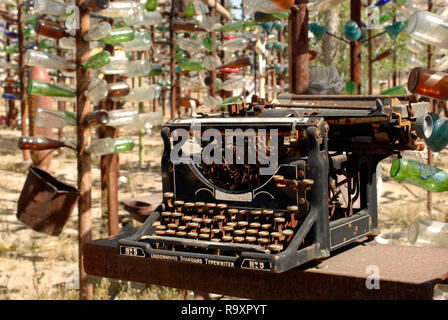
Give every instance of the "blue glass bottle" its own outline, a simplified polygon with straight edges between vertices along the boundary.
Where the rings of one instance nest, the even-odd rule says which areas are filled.
[[[356,22],[351,20],[346,23],[344,27],[344,34],[346,38],[350,41],[354,41],[359,40],[362,34],[361,30]]]
[[[405,27],[405,25],[403,22],[399,21],[400,22],[397,22],[392,25],[388,26],[385,28],[387,33],[390,37],[393,40],[397,38],[397,37],[400,33]]]
[[[389,2],[391,0],[379,0],[375,5],[375,6],[380,7]]]

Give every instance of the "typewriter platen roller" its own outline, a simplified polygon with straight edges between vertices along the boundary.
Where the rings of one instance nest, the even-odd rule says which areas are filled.
[[[193,263],[281,272],[313,260],[328,257],[333,251],[361,238],[378,234],[376,175],[377,164],[383,159],[404,150],[421,150],[422,145],[416,144],[417,138],[431,135],[432,125],[428,103],[412,103],[412,97],[311,96],[279,95],[279,104],[268,104],[254,96],[250,104],[230,105],[227,113],[169,120],[162,129],[164,148],[162,160],[162,176],[164,200],[134,235],[119,241],[119,254],[143,258],[171,260],[181,263]]]

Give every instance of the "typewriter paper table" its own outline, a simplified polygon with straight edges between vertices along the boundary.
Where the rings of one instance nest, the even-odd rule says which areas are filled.
[[[87,273],[91,275],[172,287],[253,299],[432,299],[435,283],[448,283],[448,249],[426,248],[392,245],[380,245],[373,242],[355,245],[349,249],[344,250],[323,261],[319,269],[313,265],[307,265],[278,274],[268,272],[184,263],[123,256],[118,256],[117,243],[118,239],[130,235],[122,235],[93,241],[86,244],[83,251],[85,256],[84,265]],[[380,289],[367,289],[366,282],[370,271],[375,269],[379,270]]]

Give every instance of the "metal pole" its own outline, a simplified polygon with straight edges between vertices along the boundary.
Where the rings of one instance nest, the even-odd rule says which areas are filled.
[[[355,82],[357,89],[357,94],[360,94],[361,84],[361,40],[360,40],[350,42],[350,67],[351,81]],[[351,20],[357,23],[360,28],[361,26],[361,0],[350,0],[351,10],[350,9],[351,16]]]
[[[90,23],[89,12],[83,5],[86,0],[76,0],[76,5],[79,9],[80,17],[80,27],[76,32],[76,74],[77,80],[76,84],[77,88],[76,111],[77,115],[77,142],[78,182],[78,186],[80,193],[80,198],[78,202],[78,214],[79,270],[80,290],[79,295],[80,299],[93,299],[93,282],[90,276],[85,272],[83,264],[84,262],[83,248],[84,244],[92,239],[92,175],[91,168],[92,166],[91,155],[84,150],[90,143],[91,137],[90,128],[83,123],[85,118],[90,110],[90,103],[83,93],[87,90],[90,78],[90,71],[83,68],[82,63],[86,62],[89,56],[89,43],[83,40],[83,35],[90,29]]]
[[[22,136],[27,136],[28,134],[27,126],[28,110],[28,104],[25,99],[26,95],[25,93],[26,89],[25,85],[26,79],[25,74],[24,51],[24,24],[22,20],[23,18],[23,0],[17,0],[18,16],[18,36],[19,58],[19,70],[20,92],[21,113],[22,127]],[[23,150],[23,156],[25,161],[30,161],[30,154],[29,150]]]
[[[216,70],[212,70],[214,71],[210,71],[211,83],[209,90],[209,95],[213,97],[215,97],[217,92],[216,91],[216,78],[217,74]],[[216,4],[215,2],[215,6],[210,7],[210,11],[209,13],[211,18],[215,20],[216,14]],[[216,32],[214,30],[210,33],[210,37],[213,39],[213,43],[216,43]],[[210,55],[214,58],[216,58],[216,47],[214,47],[214,48]]]
[[[371,40],[372,35],[372,31],[370,28],[368,31],[368,94],[371,95],[373,94],[373,65],[372,58],[373,60],[373,55],[372,38]],[[368,6],[370,6],[373,0],[369,0],[368,2]]]
[[[308,12],[306,7],[308,0],[295,0],[295,4],[291,9],[291,13],[289,19],[289,70],[290,92],[294,94],[304,94],[308,93],[309,87],[309,61],[308,46],[309,42],[308,35]]]
[[[432,192],[428,191],[427,192],[427,208],[429,216],[433,215],[432,214],[433,205],[432,200]],[[428,63],[427,68],[431,70],[433,63],[433,57],[432,48],[429,44],[428,47],[427,51],[428,57]],[[437,114],[438,112],[437,102],[432,99],[430,99],[431,106],[430,109],[433,112]],[[432,165],[433,161],[433,152],[428,148],[427,147],[428,152],[428,156],[427,161],[428,165]],[[428,11],[431,12],[432,10],[432,0],[428,0]]]
[[[170,79],[171,91],[170,89],[171,117],[172,119],[176,117],[177,99],[176,95],[177,91],[177,78],[175,70],[175,66],[176,62],[174,58],[176,53],[175,50],[175,31],[173,26],[175,17],[175,6],[172,2],[169,18],[169,28],[170,50]]]

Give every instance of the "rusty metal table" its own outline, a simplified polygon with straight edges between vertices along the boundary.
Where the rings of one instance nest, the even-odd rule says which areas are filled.
[[[430,248],[421,248],[409,246],[389,245],[380,245],[373,241],[353,245],[348,249],[333,253],[331,257],[323,261],[320,265],[308,264],[283,273],[277,274],[264,271],[256,271],[241,269],[234,269],[197,264],[182,263],[133,257],[118,256],[117,240],[125,235],[90,241],[84,246],[83,251],[85,256],[84,265],[86,272],[91,275],[124,280],[226,295],[252,299],[415,299],[432,299],[434,286],[438,283],[448,283],[448,249]],[[369,276],[369,268],[376,268],[379,273],[379,289],[367,289],[366,282]]]

